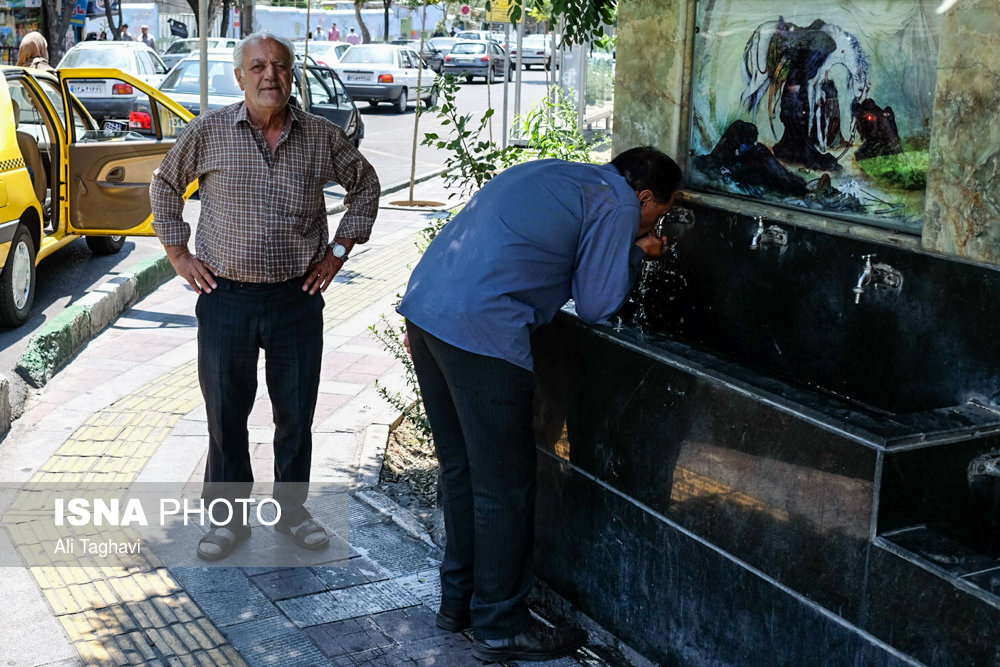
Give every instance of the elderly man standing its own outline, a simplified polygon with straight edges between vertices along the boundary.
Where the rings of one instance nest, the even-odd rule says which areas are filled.
[[[199,378],[207,409],[209,447],[202,498],[231,500],[248,495],[253,481],[246,423],[255,399],[259,349],[265,350],[266,380],[274,414],[275,497],[282,510],[276,529],[307,550],[327,547],[328,533],[305,509],[312,449],[311,428],[319,383],[322,349],[324,292],[345,263],[354,244],[367,242],[377,213],[380,185],[374,170],[335,124],[288,104],[292,88],[293,48],[286,39],[263,32],[244,38],[234,50],[235,74],[245,101],[199,115],[188,125],[154,176],[151,187],[155,229],[175,270],[197,292]],[[250,535],[250,527],[235,521],[214,528],[199,542],[198,556],[206,560],[221,560]],[[330,243],[323,187],[332,180],[345,186],[347,211]],[[188,249],[190,227],[182,218],[184,190],[196,178],[200,183],[201,211],[193,255]]]
[[[149,29],[147,25],[141,25],[141,34],[139,40],[148,47],[152,49],[153,51],[157,51],[156,44],[155,40],[153,36],[149,34]]]

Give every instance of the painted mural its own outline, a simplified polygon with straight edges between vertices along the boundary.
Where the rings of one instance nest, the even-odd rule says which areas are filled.
[[[691,158],[689,169],[694,186],[827,213],[875,225],[917,232],[921,231],[937,59],[940,16],[935,13],[937,0],[812,0],[777,2],[770,0],[707,0],[698,3],[693,76]]]

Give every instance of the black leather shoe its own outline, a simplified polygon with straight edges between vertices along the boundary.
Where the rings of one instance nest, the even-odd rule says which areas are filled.
[[[449,632],[461,632],[471,627],[471,618],[469,614],[454,616],[449,615],[440,610],[436,616],[436,626]]]
[[[567,656],[583,645],[588,637],[581,628],[555,628],[546,626],[532,619],[531,624],[527,630],[512,637],[500,639],[475,639],[472,644],[472,653],[478,659],[489,662],[509,660],[542,661],[550,660]]]

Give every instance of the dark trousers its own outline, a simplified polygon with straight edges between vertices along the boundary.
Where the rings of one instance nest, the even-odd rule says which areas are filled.
[[[274,426],[274,498],[282,508],[282,521],[294,522],[304,514],[311,463],[311,429],[319,384],[323,329],[323,297],[302,291],[302,278],[274,284],[239,283],[218,277],[219,289],[199,296],[196,307],[198,323],[198,367],[200,384],[206,405],[209,436],[209,449],[202,497],[207,501],[219,498],[231,499],[249,496],[254,481],[249,448],[248,421],[257,390],[257,369],[259,350],[264,349],[266,381],[272,407]]]
[[[527,627],[529,616],[526,600],[531,584],[535,491],[536,455],[532,427],[532,401],[535,381],[531,372],[503,360],[471,353],[443,342],[413,324],[407,323],[412,357],[441,468],[442,498],[447,542],[441,567],[442,611],[455,617],[468,606],[477,638],[494,639],[515,635]]]

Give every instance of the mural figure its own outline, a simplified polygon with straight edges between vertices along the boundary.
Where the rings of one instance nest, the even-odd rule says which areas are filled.
[[[804,196],[807,192],[806,181],[799,176],[788,171],[775,157],[771,150],[758,141],[758,127],[752,123],[736,120],[729,126],[710,154],[696,157],[694,161],[696,167],[704,173],[712,173],[725,176],[741,185],[796,196]]]
[[[765,0],[708,0],[698,4],[692,90],[691,185],[793,207],[839,214],[869,224],[919,231],[923,216],[940,18],[935,13],[930,0],[901,3],[896,0],[835,0],[821,3],[769,2]]]
[[[776,157],[816,170],[837,171],[841,169],[836,157],[826,152],[833,144],[842,145],[840,97],[836,79],[841,76],[845,92],[856,102],[861,100],[869,90],[868,72],[869,62],[857,39],[840,27],[818,19],[803,28],[781,18],[762,24],[754,32],[744,49],[743,72],[746,88],[742,99],[748,111],[756,113],[766,95],[768,116],[772,126],[776,108],[785,132],[772,150]],[[854,134],[854,123],[852,118],[851,139]]]
[[[901,144],[895,120],[895,115],[890,105],[883,109],[873,100],[869,98],[861,102],[852,102],[851,111],[853,121],[862,139],[863,143],[855,153],[856,159],[861,160],[873,157],[899,154],[903,150]]]

